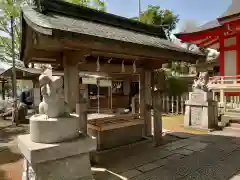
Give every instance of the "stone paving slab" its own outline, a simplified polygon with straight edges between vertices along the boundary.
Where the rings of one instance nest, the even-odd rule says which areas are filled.
[[[174,154],[172,155],[171,155],[161,159],[159,159],[150,163],[148,163],[144,165],[137,168],[140,171],[144,173],[152,170],[163,166],[168,163],[174,162],[184,157],[184,155],[178,154]]]
[[[169,163],[165,165],[166,168],[173,172],[175,172],[181,175],[185,176],[193,172],[194,172],[204,166],[210,164],[227,156],[228,156],[228,153],[223,151],[219,151],[218,147],[212,146],[211,147],[207,147],[207,148],[200,152],[195,152],[191,155],[184,158],[174,163]]]
[[[184,139],[187,138],[193,137],[196,135],[187,133],[179,132],[169,132],[168,134],[176,137]]]
[[[223,159],[223,160],[216,161],[211,164],[202,167],[198,170],[183,178],[180,180],[227,180],[233,177],[240,169],[240,161],[239,154],[240,156],[240,151],[235,151],[228,156]]]
[[[177,180],[181,178],[182,178],[182,176],[178,174],[172,172],[164,168],[159,168],[155,169],[149,172],[143,174],[132,179],[135,180]]]
[[[183,148],[181,148],[174,151],[174,153],[175,153],[187,156],[188,155],[192,155],[190,154],[194,153],[194,151]]]
[[[133,169],[131,170],[130,170],[121,174],[121,176],[125,177],[126,178],[133,178],[142,174],[143,173],[138,170],[134,169]]]
[[[189,145],[194,143],[194,141],[187,139],[183,139],[185,140],[181,140],[166,144],[166,145],[160,147],[162,148],[170,151],[178,149]]]
[[[205,143],[198,142],[194,143],[184,147],[186,149],[193,151],[199,151],[205,149],[208,145],[208,143]]]
[[[138,170],[144,173],[152,170],[160,167],[162,165],[159,165],[155,163],[148,163],[144,165],[137,168]]]
[[[188,139],[191,140],[192,140],[196,142],[202,142],[213,143],[217,143],[228,142],[232,140],[233,139],[234,139],[233,137],[223,136],[218,136],[207,134],[209,135],[205,135],[195,136]]]

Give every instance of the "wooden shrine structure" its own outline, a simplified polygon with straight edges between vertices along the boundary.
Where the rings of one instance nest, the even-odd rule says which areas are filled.
[[[76,111],[80,118],[81,124],[80,130],[87,135],[87,123],[89,124],[88,128],[88,132],[97,137],[98,150],[107,149],[135,142],[146,137],[152,136],[151,111],[151,106],[152,92],[150,87],[152,87],[151,80],[152,73],[154,69],[161,68],[163,63],[170,61],[187,61],[193,63],[206,59],[202,54],[190,53],[168,41],[164,32],[161,27],[145,25],[139,22],[107,13],[98,11],[57,0],[35,0],[37,7],[26,6],[22,8],[22,24],[21,59],[26,65],[31,62],[52,64],[59,69],[64,70],[64,89],[65,99],[69,106],[72,112]],[[140,115],[132,115],[120,117],[116,116],[109,119],[105,118],[92,120],[87,121],[86,103],[83,97],[81,83],[78,78],[79,71],[101,72],[105,72],[109,74],[140,74]],[[155,139],[161,139],[161,127],[160,116],[155,115],[156,130],[154,135]]]
[[[205,48],[210,48],[218,50],[220,53],[219,58],[219,69],[220,75],[212,79],[216,80],[213,86],[213,90],[214,89],[223,93],[228,96],[240,96],[240,90],[238,87],[240,82],[238,81],[240,73],[240,0],[232,0],[231,4],[226,11],[219,17],[201,26],[187,30],[176,35],[180,39],[184,42],[193,43],[200,47]],[[223,96],[221,98],[223,101]]]

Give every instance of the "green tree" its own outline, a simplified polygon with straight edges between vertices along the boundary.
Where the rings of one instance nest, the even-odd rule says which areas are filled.
[[[2,14],[0,18],[0,48],[4,53],[0,53],[0,57],[2,61],[11,62],[12,52],[12,48],[11,50],[12,45],[11,38],[11,26],[10,28],[11,16],[15,17],[14,18],[14,26],[15,46],[15,59],[19,59],[20,38],[20,7],[25,4],[29,3],[33,3],[37,0],[15,0],[15,2],[13,6],[12,0],[0,0],[0,7]],[[64,0],[72,3],[77,4],[103,11],[105,11],[105,5],[103,1],[101,0]]]
[[[146,11],[143,11],[140,15],[140,17],[135,17],[131,19],[137,20],[141,20],[139,21],[146,24],[162,26],[166,31],[168,34],[168,36],[170,32],[175,29],[177,24],[179,20],[179,16],[174,14],[172,11],[168,10],[163,10],[159,7],[161,6],[155,6],[149,5]]]
[[[100,11],[106,11],[106,7],[104,1],[102,0],[65,0],[65,1],[75,4],[81,5],[87,7],[88,7],[99,10]]]

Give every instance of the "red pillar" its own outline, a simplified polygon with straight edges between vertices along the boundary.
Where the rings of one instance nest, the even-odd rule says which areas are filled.
[[[238,33],[236,37],[236,46],[237,44],[236,48],[237,46],[236,53],[236,57],[237,55],[236,60],[236,75],[240,75],[240,33]]]
[[[223,76],[224,76],[224,36],[222,35],[220,36],[219,37],[219,45],[220,53],[219,58],[220,64],[219,62],[220,66],[220,75]]]

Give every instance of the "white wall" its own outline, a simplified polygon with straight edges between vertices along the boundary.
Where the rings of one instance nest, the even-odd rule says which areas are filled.
[[[235,76],[236,74],[236,64],[237,66],[236,60],[236,56],[237,54],[235,50],[231,51],[225,51],[224,54],[224,75],[227,76]],[[236,37],[232,37],[232,38],[225,39],[224,42],[224,46],[227,47],[233,45],[237,44],[236,43]]]
[[[237,44],[236,43],[236,37],[232,37],[232,38],[225,39],[224,42],[224,46],[227,47],[233,45]]]
[[[224,54],[224,75],[227,76],[235,76],[236,74],[236,52],[235,50],[233,51],[225,51]]]

